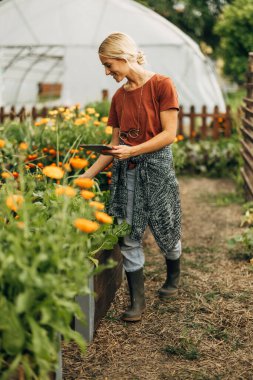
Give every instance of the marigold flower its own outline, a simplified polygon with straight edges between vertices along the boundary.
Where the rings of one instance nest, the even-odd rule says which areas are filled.
[[[78,178],[74,180],[74,184],[80,187],[81,188],[89,188],[93,187],[94,183],[94,181],[92,179],[88,178],[80,178],[82,177]]]
[[[88,107],[86,110],[87,113],[91,115],[91,114],[95,114],[95,109],[91,107]]]
[[[107,126],[105,129],[105,133],[111,135],[112,133],[112,127],[111,126]]]
[[[3,179],[11,178],[13,176],[8,172],[3,172],[2,171],[1,176]]]
[[[106,174],[107,178],[111,178],[112,176],[112,172],[110,171],[109,170]]]
[[[107,214],[103,212],[99,211],[96,211],[95,215],[97,220],[102,223],[111,224],[113,223],[113,218]]]
[[[70,186],[63,186],[61,187],[57,187],[55,190],[55,192],[57,196],[64,195],[70,197],[74,197],[76,194],[76,190]]]
[[[53,149],[49,149],[49,154],[55,156],[57,152],[56,151],[56,150],[52,148]]]
[[[45,166],[43,170],[43,174],[47,176],[48,177],[55,179],[61,179],[63,177],[64,173],[64,171],[60,168],[56,166]]]
[[[95,194],[93,192],[86,190],[82,190],[80,193],[83,198],[87,200],[91,199],[95,197]]]
[[[19,149],[22,150],[27,150],[28,148],[28,144],[25,142],[21,142],[19,145]]]
[[[89,204],[90,206],[96,208],[98,210],[104,210],[105,206],[104,203],[103,203],[96,201],[91,201]]]
[[[101,118],[101,120],[103,123],[107,123],[108,122],[108,118],[109,117],[105,116]]]
[[[9,209],[16,212],[21,206],[24,200],[23,196],[18,194],[12,194],[6,198],[6,204]]]
[[[100,122],[98,121],[94,121],[93,125],[95,126],[99,126],[100,124]]]
[[[184,136],[180,134],[177,136],[177,140],[180,141],[184,140]]]
[[[68,172],[71,172],[72,168],[71,170],[71,167],[69,163],[67,163],[63,165],[64,170]]]
[[[1,139],[0,140],[0,149],[2,149],[5,145],[5,140]]]
[[[82,169],[88,165],[88,161],[85,159],[77,158],[73,157],[75,158],[70,158],[69,162],[71,166],[75,169]]]
[[[96,154],[92,154],[90,157],[91,159],[95,159],[97,157]]]
[[[40,162],[36,165],[40,168],[43,168],[44,166],[44,164]]]
[[[96,222],[91,221],[84,218],[79,218],[74,221],[74,225],[75,227],[83,232],[90,233],[94,232],[99,228],[99,224]]]
[[[12,173],[12,174],[15,179],[17,179],[19,177],[19,173],[15,171]]]

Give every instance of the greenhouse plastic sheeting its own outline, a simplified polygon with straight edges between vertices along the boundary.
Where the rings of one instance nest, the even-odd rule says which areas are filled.
[[[101,90],[108,89],[110,97],[121,84],[116,83],[111,77],[106,77],[104,71],[97,54],[98,46],[107,35],[116,31],[127,33],[135,39],[138,45],[146,54],[148,62],[146,67],[151,70],[171,77],[177,87],[180,103],[187,108],[193,104],[198,110],[205,104],[211,111],[216,104],[224,111],[224,100],[213,68],[208,60],[201,52],[197,44],[174,25],[151,10],[131,0],[42,0],[4,0],[0,5],[0,100],[2,105],[21,104],[33,104],[37,102],[38,83],[62,83],[63,87],[62,96],[58,103],[65,104],[84,103],[101,99]]]

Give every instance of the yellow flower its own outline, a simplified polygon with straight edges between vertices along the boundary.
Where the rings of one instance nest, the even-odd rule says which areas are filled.
[[[61,179],[63,177],[64,173],[64,171],[60,168],[56,166],[48,166],[44,167],[43,171],[42,171],[45,176],[55,179]]]
[[[113,218],[107,214],[103,212],[99,211],[98,210],[95,214],[97,220],[102,223],[112,224],[113,222]]]
[[[107,126],[105,129],[105,133],[108,134],[112,134],[112,132],[113,128],[111,126]]]
[[[57,187],[55,190],[55,192],[57,196],[64,195],[70,197],[74,197],[76,194],[76,190],[70,186],[63,186],[61,187]]]
[[[101,118],[101,120],[103,123],[107,123],[108,122],[108,118],[109,117],[105,116]]]
[[[82,178],[80,177],[74,180],[74,184],[81,188],[89,188],[93,187],[94,183],[94,181],[92,179],[88,178]]]
[[[21,142],[19,145],[19,149],[22,150],[27,150],[28,148],[28,144],[25,142]]]
[[[87,200],[91,199],[95,197],[95,194],[93,192],[86,190],[82,190],[80,193],[83,198]]]
[[[75,227],[83,232],[90,233],[94,232],[99,228],[99,224],[95,222],[83,218],[79,218],[74,221],[74,225]]]
[[[91,115],[91,114],[95,114],[95,109],[91,107],[88,107],[86,110],[87,113]]]
[[[6,199],[6,204],[9,209],[16,212],[21,206],[24,200],[23,196],[21,195],[14,194],[9,196]]]
[[[91,201],[89,204],[90,206],[96,208],[98,210],[102,210],[106,207],[105,206],[103,203],[96,201]]]
[[[7,179],[8,178],[12,178],[13,176],[8,172],[2,172],[1,174],[2,178]]]
[[[88,161],[86,159],[76,158],[71,158],[69,161],[70,165],[75,169],[82,169],[88,165]]]
[[[98,117],[101,115],[99,113],[94,113],[96,114],[93,116]]]
[[[2,149],[5,145],[5,140],[1,139],[0,140],[0,149]]]

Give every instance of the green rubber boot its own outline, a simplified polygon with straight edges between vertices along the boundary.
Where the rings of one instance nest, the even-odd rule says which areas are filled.
[[[130,298],[131,303],[127,310],[122,314],[121,318],[123,321],[132,322],[141,321],[142,314],[145,309],[144,283],[143,268],[133,272],[126,272],[127,279],[129,288]]]
[[[165,282],[158,292],[160,298],[162,299],[166,299],[177,295],[178,294],[178,290],[180,277],[180,258],[176,260],[174,260],[166,259],[167,273],[167,277]]]

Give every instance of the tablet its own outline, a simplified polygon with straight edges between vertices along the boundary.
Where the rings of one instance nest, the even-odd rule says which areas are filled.
[[[80,147],[88,150],[95,151],[99,153],[104,154],[103,151],[106,151],[105,154],[110,154],[110,152],[109,151],[113,149],[112,146],[111,146],[104,144],[80,144]]]

